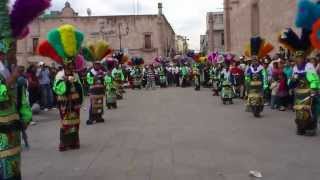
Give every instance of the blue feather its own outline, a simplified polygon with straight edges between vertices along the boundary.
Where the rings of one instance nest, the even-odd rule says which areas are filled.
[[[299,0],[297,8],[297,13],[295,23],[298,28],[304,28],[310,30],[312,29],[312,26],[319,17],[320,19],[320,4],[315,3],[309,0]]]

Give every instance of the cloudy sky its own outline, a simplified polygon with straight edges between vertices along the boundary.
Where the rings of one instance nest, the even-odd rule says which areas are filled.
[[[199,49],[200,43],[200,34],[204,34],[206,29],[206,12],[215,11],[222,11],[223,4],[223,0],[155,0],[68,0],[73,8],[82,15],[85,15],[87,8],[91,9],[94,15],[113,15],[134,14],[138,12],[141,14],[154,14],[158,13],[157,6],[158,1],[163,3],[163,12],[173,27],[176,33],[180,35],[186,36],[191,40],[189,41],[191,48]],[[59,10],[63,7],[66,0],[53,0],[53,5],[51,10]],[[140,6],[135,5],[138,1]]]

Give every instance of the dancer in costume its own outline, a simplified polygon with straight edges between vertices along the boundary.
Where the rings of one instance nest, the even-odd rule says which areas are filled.
[[[166,88],[167,86],[167,79],[165,70],[164,66],[165,67],[164,63],[162,66],[161,64],[158,68],[159,75],[160,87],[162,88]]]
[[[219,94],[219,77],[220,71],[217,63],[214,63],[210,68],[209,73],[209,77],[212,85],[213,95],[214,96],[218,96]]]
[[[273,46],[260,37],[254,37],[250,39],[250,43],[251,44],[246,47],[250,47],[245,50],[245,54],[252,59],[252,63],[248,68],[246,75],[248,97],[247,98],[247,110],[252,112],[255,117],[260,117],[260,113],[263,111],[264,105],[264,89],[266,81],[264,81],[263,69],[264,69],[262,65],[258,61],[263,58],[268,55],[267,54],[273,50]]]
[[[52,29],[47,36],[49,39],[40,43],[38,49],[40,55],[48,57],[54,60],[63,66],[63,69],[57,73],[54,83],[53,88],[54,93],[57,95],[57,104],[59,109],[61,121],[60,132],[60,140],[59,151],[65,151],[71,149],[79,149],[80,147],[79,135],[80,117],[80,110],[83,100],[83,90],[81,80],[76,72],[75,59],[76,59],[82,44],[84,36],[81,32],[77,31],[75,27],[71,25],[63,25],[58,28]]]
[[[83,47],[82,52],[87,61],[89,61],[93,62],[93,66],[89,72],[87,74],[87,83],[89,84],[90,88],[89,92],[90,98],[90,103],[89,118],[87,121],[87,125],[91,125],[95,122],[100,123],[104,122],[103,116],[104,110],[104,102],[105,92],[104,79],[105,73],[102,66],[101,62],[105,56],[111,53],[111,49],[109,47],[108,43],[102,40],[96,42],[90,43]]]
[[[223,104],[226,104],[228,101],[231,104],[233,104],[233,94],[231,82],[230,80],[231,76],[230,71],[229,64],[226,60],[224,63],[224,66],[220,74],[221,93],[221,97]]]
[[[11,73],[8,67],[12,67],[9,60],[8,57],[15,56],[14,51],[15,53],[14,46],[18,39],[22,39],[27,36],[29,31],[28,26],[31,22],[46,10],[50,5],[50,0],[41,0],[29,2],[23,1],[15,1],[11,10],[10,13],[8,8],[9,2],[8,0],[1,0],[0,3],[0,180],[21,180],[21,159],[20,155],[21,147],[21,132],[25,130],[32,119],[32,114],[27,94],[26,86],[23,81],[18,81],[18,77],[23,74],[17,69],[11,69]]]
[[[140,67],[138,66],[133,66],[133,67],[130,74],[133,79],[132,89],[138,88],[139,89],[143,88],[142,87],[142,71]]]
[[[192,75],[193,73],[193,78],[195,86],[195,90],[198,91],[200,90],[200,71],[199,66],[198,64],[194,64],[193,67],[192,71],[193,69]]]
[[[307,63],[305,59],[305,53],[301,51],[298,51],[295,53],[296,65],[293,70],[294,75],[290,82],[290,87],[294,88],[295,98],[295,103],[294,108],[296,112],[296,119],[295,119],[297,126],[297,135],[305,135],[312,136],[316,135],[317,131],[318,121],[318,111],[320,103],[319,98],[320,81],[318,76],[314,67],[311,63]]]
[[[180,83],[182,88],[186,87],[188,86],[189,74],[189,70],[187,66],[187,63],[184,63],[180,69],[180,73],[181,79],[182,82]]]
[[[117,88],[117,99],[123,99],[123,94],[122,83],[124,80],[124,75],[122,70],[119,64],[117,64],[115,68],[112,71],[112,76],[114,80],[116,88]]]
[[[319,13],[309,13],[311,12],[315,12],[319,4],[312,1],[303,0],[305,1],[299,1],[298,5],[298,10],[295,23],[299,29],[301,27],[300,36],[298,35],[290,28],[285,29],[279,36],[279,40],[281,44],[292,52],[294,52],[294,57],[296,61],[296,64],[293,69],[293,77],[289,81],[289,86],[294,89],[294,107],[296,115],[295,120],[297,126],[296,131],[298,135],[302,135],[313,136],[317,134],[318,118],[319,109],[320,103],[319,96],[320,82],[319,77],[313,64],[306,62],[306,57],[315,49],[320,50],[320,40],[319,36],[320,28],[320,18]],[[306,14],[310,14],[307,17]]]
[[[131,75],[133,79],[133,88],[136,88],[141,89],[141,88],[146,86],[147,76],[146,69],[144,68],[142,68],[142,66],[144,63],[144,62],[143,58],[139,57],[132,57],[131,61],[132,67],[133,65],[133,70],[131,71]]]
[[[116,86],[114,80],[112,76],[112,69],[116,66],[117,60],[112,58],[107,58],[106,63],[107,67],[107,71],[105,76],[104,79],[104,84],[106,88],[106,105],[108,109],[115,108],[116,110],[117,106],[117,97]]]

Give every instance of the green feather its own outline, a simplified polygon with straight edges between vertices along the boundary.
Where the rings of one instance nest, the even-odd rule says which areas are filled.
[[[82,45],[84,38],[84,34],[81,32],[77,31],[75,32],[77,43],[77,51],[79,51]]]
[[[59,29],[54,29],[50,31],[47,36],[48,41],[55,50],[59,56],[63,59],[67,59],[68,57],[65,52],[63,46],[61,42],[60,34],[58,30]]]
[[[94,60],[93,56],[91,52],[87,47],[83,47],[82,50],[82,54],[84,57],[86,61],[90,61],[93,62]]]
[[[9,49],[13,40],[11,36],[11,30],[9,14],[8,4],[8,0],[0,0],[0,51],[7,53],[7,52]]]

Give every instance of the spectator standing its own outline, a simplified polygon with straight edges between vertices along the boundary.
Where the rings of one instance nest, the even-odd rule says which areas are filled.
[[[174,75],[174,80],[177,87],[181,86],[180,85],[180,70],[179,66],[175,65],[174,65],[173,69]]]
[[[36,65],[30,65],[27,70],[26,75],[26,76],[28,83],[28,88],[29,98],[30,104],[31,106],[36,103],[39,103],[40,99],[39,92],[40,94],[40,87],[38,77],[36,76],[37,70],[37,69]]]
[[[36,76],[38,77],[41,91],[40,95],[41,97],[40,105],[42,110],[47,111],[52,107],[52,93],[51,86],[50,73],[49,69],[45,66],[44,62],[39,62],[39,67],[37,71]]]
[[[149,88],[155,89],[155,72],[153,66],[149,67],[147,69],[147,85],[146,89],[151,89]]]

